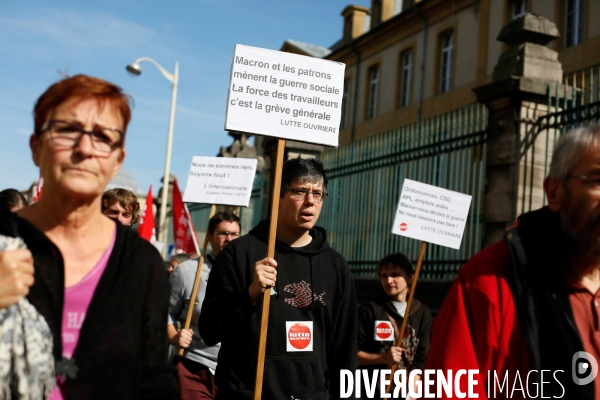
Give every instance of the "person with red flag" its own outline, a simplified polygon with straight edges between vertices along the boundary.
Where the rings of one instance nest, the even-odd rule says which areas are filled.
[[[152,186],[150,186],[146,201],[146,205],[144,210],[142,214],[138,230],[138,233],[141,238],[145,239],[153,244],[157,244],[156,243],[155,220],[154,219],[153,207]]]
[[[188,210],[183,202],[181,193],[178,187],[177,181],[175,178],[173,186],[172,218],[173,222],[173,233],[175,244],[175,253],[200,253],[198,246],[198,242],[195,229]]]

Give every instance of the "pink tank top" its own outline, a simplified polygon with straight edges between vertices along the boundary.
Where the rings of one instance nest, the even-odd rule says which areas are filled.
[[[111,242],[94,268],[79,282],[72,286],[65,288],[62,324],[62,356],[70,360],[75,350],[79,339],[80,330],[83,324],[88,308],[98,284],[106,268],[115,243],[116,235],[116,226]],[[57,382],[60,388],[56,388],[52,393],[49,400],[63,400],[63,396],[60,389],[66,390],[65,382],[57,376]]]

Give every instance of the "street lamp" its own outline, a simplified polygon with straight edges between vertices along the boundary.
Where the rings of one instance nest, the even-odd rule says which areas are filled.
[[[140,75],[142,71],[139,63],[143,61],[148,61],[157,67],[164,77],[172,83],[172,91],[170,112],[165,163],[163,182],[163,189],[161,199],[160,218],[159,222],[158,241],[163,243],[163,255],[166,248],[166,232],[165,225],[168,189],[169,185],[170,165],[172,147],[173,131],[178,80],[178,62],[175,62],[174,72],[172,75],[153,59],[146,57],[142,57],[125,67],[127,71],[135,75]]]

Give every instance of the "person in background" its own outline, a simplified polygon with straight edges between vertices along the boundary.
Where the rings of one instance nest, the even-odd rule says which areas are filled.
[[[117,86],[101,79],[78,74],[50,85],[34,106],[34,131],[29,141],[33,160],[44,180],[44,194],[39,201],[12,214],[13,224],[4,216],[0,220],[0,234],[23,237],[29,251],[3,251],[0,262],[22,255],[20,264],[34,266],[35,281],[31,284],[25,268],[21,282],[13,281],[12,285],[21,288],[31,285],[27,298],[46,320],[53,337],[53,351],[59,388],[52,393],[50,400],[71,399],[173,399],[176,395],[176,387],[171,367],[167,364],[167,340],[164,321],[168,308],[169,284],[161,257],[153,246],[129,229],[103,215],[101,211],[101,198],[107,184],[116,175],[125,157],[125,134],[131,114],[128,96]]]
[[[416,369],[422,370],[429,350],[432,319],[429,309],[414,297],[412,302],[407,324],[405,330],[400,337],[399,330],[405,316],[410,285],[414,278],[414,270],[410,259],[402,253],[386,255],[378,264],[378,273],[383,292],[375,300],[365,304],[359,309],[358,324],[358,350],[357,357],[359,366],[370,371],[371,376],[373,369],[386,369],[395,364],[401,364],[407,371],[407,376],[410,371]]]
[[[177,331],[174,325],[178,322],[183,326],[186,320],[198,265],[198,259],[182,262],[175,270],[170,278],[171,292],[167,330],[170,344],[177,347],[186,349],[183,357],[175,357],[177,376],[180,387],[180,396],[181,400],[204,399],[214,399],[217,393],[217,388],[214,381],[214,374],[216,367],[220,344],[209,346],[202,339],[198,331],[198,320],[205,295],[206,286],[215,258],[228,243],[240,236],[241,224],[237,215],[229,212],[219,212],[209,220],[208,231],[208,240],[211,245],[211,253],[206,255],[202,269],[200,282],[191,321],[190,329]]]
[[[4,209],[8,209],[12,212],[15,212],[28,205],[27,201],[24,195],[19,191],[15,189],[7,189],[0,191],[0,208]]]
[[[121,188],[115,188],[105,192],[102,197],[102,213],[112,219],[117,220],[122,224],[126,226],[131,226],[137,223],[140,218],[140,206],[136,197],[132,191]]]
[[[179,254],[175,254],[170,257],[170,261],[167,270],[170,277],[174,271],[177,267],[180,264],[184,262],[193,258],[192,255],[195,253],[181,253]]]

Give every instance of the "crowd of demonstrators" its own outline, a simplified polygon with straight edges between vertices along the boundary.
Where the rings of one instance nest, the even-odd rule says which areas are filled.
[[[230,243],[216,258],[209,279],[199,321],[200,335],[209,346],[222,342],[217,366],[216,381],[219,388],[217,398],[231,400],[253,398],[261,317],[262,296],[267,287],[271,294],[262,397],[266,399],[325,399],[329,390],[332,398],[339,398],[341,368],[354,370],[356,366],[356,302],[354,284],[346,260],[328,245],[325,230],[316,226],[327,190],[327,178],[321,163],[317,160],[295,158],[284,163],[282,174],[282,188],[278,211],[276,251],[275,259],[266,258],[269,221],[262,221],[246,235]],[[299,342],[293,334],[301,331],[303,339],[310,337],[310,341]]]
[[[15,189],[7,189],[0,191],[0,209],[8,209],[12,212],[15,212],[28,205],[28,203],[23,193]]]
[[[44,180],[44,197],[30,206],[20,192],[10,188],[0,193],[0,317],[0,398],[61,399],[176,399],[178,382],[181,399],[252,399],[254,392],[263,295],[267,290],[271,297],[262,393],[264,399],[339,399],[340,370],[355,370],[357,365],[369,371],[399,365],[409,370],[478,370],[476,394],[487,399],[491,376],[507,377],[509,383],[531,371],[563,371],[580,355],[592,368],[600,358],[599,312],[600,290],[600,127],[578,128],[560,137],[554,147],[549,175],[543,183],[549,206],[520,216],[516,225],[507,230],[505,239],[477,253],[460,271],[434,323],[427,307],[414,298],[410,311],[406,312],[409,287],[416,276],[408,256],[400,253],[385,256],[377,266],[382,295],[357,309],[354,283],[345,259],[328,245],[325,229],[316,226],[327,192],[327,176],[322,164],[314,159],[291,158],[283,166],[274,258],[266,258],[270,221],[262,221],[240,240],[241,223],[237,215],[223,211],[210,219],[207,237],[212,249],[205,257],[197,298],[190,299],[199,261],[187,255],[174,255],[168,275],[157,249],[128,228],[139,220],[137,196],[125,189],[104,190],[125,160],[125,134],[130,118],[129,98],[117,86],[97,78],[79,75],[52,84],[38,100],[34,109],[34,132],[29,140],[33,159]],[[526,381],[548,396],[583,399],[598,398],[600,380],[548,378],[539,373]],[[169,344],[186,350],[171,366],[166,355]],[[184,323],[190,303],[194,303],[191,329],[177,329]],[[461,380],[458,389],[467,393],[467,379]],[[26,314],[8,312],[18,304]],[[392,328],[379,335],[380,323]],[[24,243],[12,248],[16,236]],[[404,333],[398,329],[407,318]]]
[[[101,197],[108,182],[115,176],[125,157],[125,134],[130,117],[129,99],[117,86],[100,79],[78,74],[51,85],[38,100],[34,109],[34,132],[30,138],[32,158],[44,180],[44,194],[38,202],[0,218],[0,234],[22,237],[29,250],[4,251],[0,257],[0,271],[18,268],[21,274],[13,274],[9,286],[20,290],[44,317],[51,333],[58,387],[51,394],[50,399],[167,399],[176,397],[176,387],[171,367],[167,364],[167,338],[164,323],[168,307],[169,286],[161,258],[155,248],[130,229],[116,223],[101,213]],[[12,298],[0,289],[0,305],[5,306],[18,299],[11,292]],[[27,347],[26,352],[35,352],[37,347]],[[26,357],[36,359],[33,353]]]
[[[549,205],[520,216],[517,224],[506,232],[505,239],[479,252],[461,270],[434,323],[431,348],[426,368],[447,369],[479,369],[479,398],[486,398],[485,389],[489,383],[486,371],[494,371],[501,379],[508,373],[510,386],[518,373],[543,389],[544,396],[571,399],[597,399],[600,392],[600,379],[596,378],[593,384],[584,384],[571,378],[570,366],[579,352],[585,351],[596,360],[600,360],[599,316],[598,305],[600,282],[600,126],[576,129],[560,137],[554,147],[549,174],[543,184]],[[556,380],[551,374],[541,375],[542,370],[563,371]],[[587,359],[588,367],[594,367],[594,360]],[[527,375],[532,369],[539,372],[531,377]]]
[[[126,226],[132,226],[138,222],[140,218],[140,207],[137,198],[133,192],[129,190],[121,188],[116,188],[107,191],[102,195],[101,204],[102,213],[112,219],[117,221]]]
[[[396,364],[410,372],[412,370],[422,370],[429,350],[432,319],[429,309],[413,296],[406,326],[404,333],[399,331],[406,313],[409,288],[414,278],[413,266],[409,258],[401,253],[386,255],[378,264],[378,275],[384,291],[374,300],[361,306],[359,310],[358,325],[358,350],[357,357],[359,366],[363,369],[368,370],[371,377],[373,369],[384,369]],[[391,335],[389,329],[389,324],[380,324],[387,321],[391,322]],[[418,381],[422,377],[417,375]]]
[[[195,259],[183,262],[176,268],[170,278],[171,292],[167,330],[170,343],[174,346],[185,349],[183,357],[175,356],[175,362],[178,382],[180,389],[180,399],[184,400],[201,399],[214,399],[217,393],[217,388],[214,378],[220,346],[220,344],[208,345],[201,338],[198,329],[198,321],[201,309],[205,296],[207,283],[216,257],[228,243],[240,236],[241,224],[239,218],[234,213],[226,212],[219,212],[209,220],[207,236],[208,240],[211,245],[211,252],[204,257],[197,295],[195,299],[190,329],[177,330],[175,325],[178,321],[183,327],[187,317],[199,260]]]

